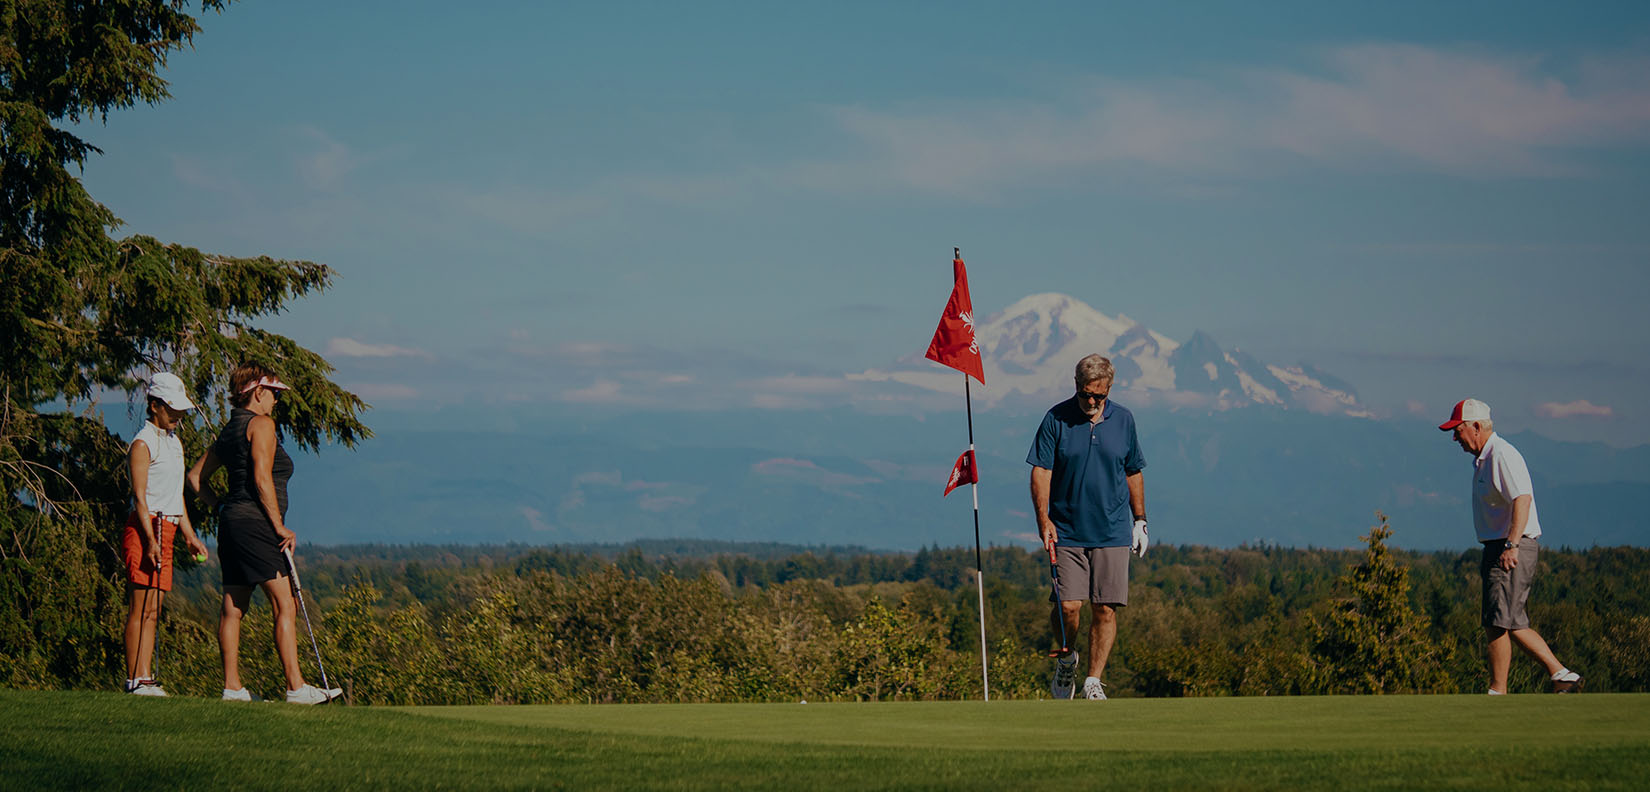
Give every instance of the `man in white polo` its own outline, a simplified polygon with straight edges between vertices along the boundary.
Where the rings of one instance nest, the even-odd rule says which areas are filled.
[[[1541,531],[1527,464],[1517,449],[1494,432],[1488,405],[1470,397],[1456,404],[1450,419],[1438,428],[1450,432],[1463,450],[1475,456],[1471,503],[1476,534],[1483,547],[1481,562],[1482,592],[1482,623],[1486,631],[1491,677],[1489,695],[1506,694],[1513,643],[1546,667],[1555,693],[1580,691],[1582,677],[1560,664],[1545,641],[1530,625],[1526,605],[1537,567]]]

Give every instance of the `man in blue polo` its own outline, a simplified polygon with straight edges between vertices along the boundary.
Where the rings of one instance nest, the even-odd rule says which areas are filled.
[[[1101,678],[1116,636],[1116,609],[1127,605],[1130,548],[1142,556],[1148,546],[1142,470],[1147,463],[1140,448],[1132,412],[1108,400],[1115,372],[1108,358],[1095,354],[1084,358],[1075,366],[1075,396],[1052,407],[1043,418],[1026,461],[1032,466],[1030,489],[1040,535],[1056,571],[1057,602],[1050,616],[1056,637],[1076,635],[1084,600],[1091,606],[1087,675],[1082,688],[1085,699],[1106,699]],[[1051,691],[1055,698],[1074,698],[1079,654],[1069,646],[1059,647]]]

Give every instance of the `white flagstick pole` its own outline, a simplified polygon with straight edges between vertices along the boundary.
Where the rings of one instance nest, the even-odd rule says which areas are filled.
[[[965,402],[968,424],[970,461],[974,468],[971,472],[975,481],[970,485],[973,498],[974,528],[976,551],[976,563],[982,670],[982,681],[985,701],[989,701],[989,680],[984,602],[983,597],[983,565],[979,529],[978,481],[977,458],[974,454],[974,442],[972,425],[970,383],[965,373]]]

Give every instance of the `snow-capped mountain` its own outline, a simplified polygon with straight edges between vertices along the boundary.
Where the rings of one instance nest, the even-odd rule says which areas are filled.
[[[1028,295],[976,325],[987,384],[974,397],[985,403],[1018,402],[1041,404],[1070,395],[1072,369],[1079,358],[1097,351],[1110,357],[1118,373],[1114,386],[1130,404],[1221,409],[1257,405],[1369,417],[1350,386],[1306,365],[1290,367],[1265,364],[1238,349],[1224,350],[1201,330],[1181,344],[1123,315],[1109,316],[1070,296],[1056,293]],[[927,389],[949,392],[959,390],[958,373],[925,359],[920,352],[903,358],[887,370],[870,370],[851,378],[866,381],[893,381]]]

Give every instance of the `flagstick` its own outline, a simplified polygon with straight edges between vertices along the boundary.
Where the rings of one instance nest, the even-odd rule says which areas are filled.
[[[987,656],[987,644],[983,595],[983,563],[980,540],[978,494],[978,460],[974,453],[974,441],[972,425],[970,384],[965,373],[965,403],[967,416],[969,439],[969,451],[974,463],[973,476],[975,480],[971,485],[973,500],[978,602],[979,610],[982,668],[982,679],[985,701],[989,701],[989,678]]]

